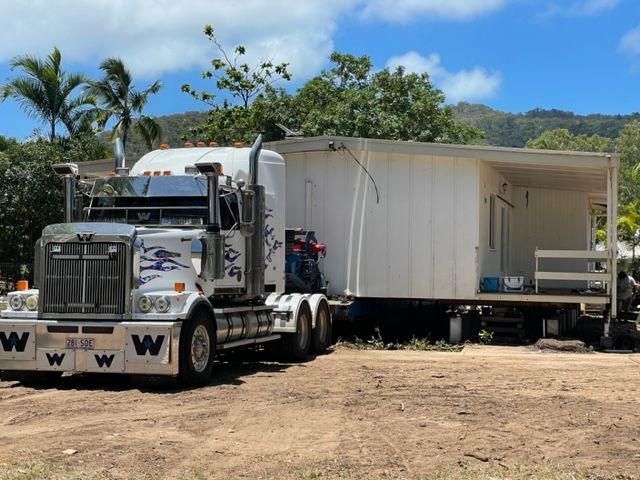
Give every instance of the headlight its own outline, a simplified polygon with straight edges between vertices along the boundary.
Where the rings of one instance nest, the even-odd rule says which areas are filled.
[[[20,295],[12,295],[9,300],[9,304],[12,310],[22,310],[24,306],[24,298]]]
[[[161,296],[155,299],[155,307],[158,312],[164,313],[168,311],[170,307],[170,301],[167,297],[163,296]]]
[[[38,296],[36,295],[29,295],[26,299],[25,303],[27,310],[32,311],[34,311],[38,309]]]
[[[153,303],[149,296],[141,296],[138,300],[137,304],[140,311],[144,313],[148,313],[151,309],[153,305]]]

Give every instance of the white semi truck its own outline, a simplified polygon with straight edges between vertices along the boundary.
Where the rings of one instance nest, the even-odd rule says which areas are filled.
[[[77,167],[71,163],[53,166],[65,183],[65,223],[46,226],[35,248],[35,288],[10,292],[0,319],[0,373],[5,378],[32,372],[54,378],[62,372],[100,372],[175,376],[187,384],[202,384],[211,374],[217,352],[269,342],[279,342],[283,354],[293,361],[303,360],[309,352],[322,353],[331,343],[331,318],[327,298],[321,294],[285,293],[285,163],[278,153],[262,150],[259,136],[252,148],[202,147],[156,150],[144,156],[128,171],[124,166],[123,148],[116,148],[116,175],[96,179],[90,191],[88,206],[83,209],[77,197]]]

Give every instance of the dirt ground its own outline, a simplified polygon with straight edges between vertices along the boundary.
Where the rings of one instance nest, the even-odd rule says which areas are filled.
[[[524,347],[468,347],[458,353],[395,351],[366,351],[341,348],[303,364],[285,365],[250,358],[219,364],[213,383],[200,389],[181,390],[144,387],[120,377],[78,376],[64,377],[56,388],[26,388],[14,382],[0,382],[0,479],[71,478],[141,479],[270,478],[312,479],[365,478],[577,478],[640,478],[640,355],[540,353]]]

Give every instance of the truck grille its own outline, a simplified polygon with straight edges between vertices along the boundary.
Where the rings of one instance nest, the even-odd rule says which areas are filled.
[[[81,243],[60,243],[52,242],[45,245],[41,298],[43,313],[70,314],[124,314],[126,306],[126,280],[127,264],[126,247],[125,243],[109,242]]]

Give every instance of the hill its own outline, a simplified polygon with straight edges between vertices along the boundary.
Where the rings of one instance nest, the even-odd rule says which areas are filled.
[[[512,147],[523,147],[529,139],[535,138],[548,129],[567,128],[573,135],[582,134],[591,135],[596,134],[616,139],[621,128],[626,124],[634,120],[640,120],[640,112],[627,115],[606,115],[600,114],[578,115],[568,111],[535,109],[525,113],[512,113],[496,110],[484,105],[461,102],[451,108],[458,121],[480,128],[486,135],[485,144]],[[181,138],[190,128],[206,120],[207,113],[203,111],[192,111],[183,113],[156,117],[163,130],[163,142],[175,147],[183,143]],[[127,146],[127,158],[136,159],[148,151],[143,141],[133,133]]]
[[[487,144],[496,146],[523,147],[529,139],[536,138],[546,130],[565,128],[575,135],[582,134],[591,135],[596,134],[616,139],[621,128],[626,124],[635,120],[640,120],[640,113],[635,113],[628,115],[604,115],[600,114],[578,115],[568,111],[535,109],[525,113],[512,113],[504,112],[479,104],[472,104],[462,102],[452,107],[455,116],[459,121],[479,128],[485,132]]]
[[[155,117],[162,129],[163,135],[162,143],[168,143],[171,147],[176,147],[183,144],[182,136],[188,132],[189,128],[199,124],[205,121],[207,117],[207,112],[201,111],[190,111],[188,112]],[[135,132],[130,131],[129,137],[126,148],[126,155],[129,160],[136,160],[148,151],[144,142]],[[103,133],[101,138],[109,139],[109,133]],[[154,148],[159,147],[156,144]]]

